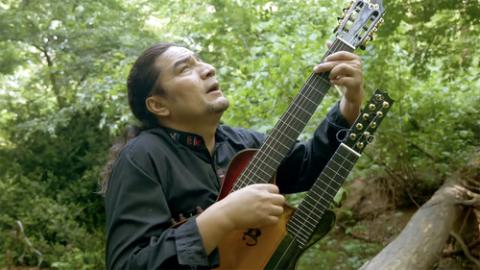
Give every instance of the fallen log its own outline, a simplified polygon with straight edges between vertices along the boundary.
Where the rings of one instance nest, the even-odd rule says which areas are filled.
[[[451,236],[451,232],[458,232],[466,212],[466,208],[464,202],[471,200],[470,192],[455,181],[449,181],[444,184],[422,207],[420,207],[400,234],[379,253],[372,259],[363,265],[359,270],[402,270],[407,269],[430,270],[438,263],[442,256],[442,252],[448,240]]]

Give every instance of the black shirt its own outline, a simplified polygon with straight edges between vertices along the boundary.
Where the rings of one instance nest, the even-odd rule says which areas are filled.
[[[219,256],[216,250],[207,257],[197,226],[195,216],[201,209],[205,209],[216,201],[224,174],[229,162],[238,151],[248,148],[259,148],[266,135],[252,131],[220,125],[217,129],[214,155],[210,155],[201,136],[160,127],[142,132],[128,143],[121,152],[114,166],[105,198],[107,222],[107,269],[160,269],[182,268],[187,269],[210,268],[219,264]],[[309,189],[338,146],[337,133],[349,125],[341,115],[337,103],[315,132],[313,138],[306,142],[298,142],[282,162],[277,172],[276,182],[282,194],[301,191]],[[186,218],[186,222],[175,228],[171,227],[174,222]]]

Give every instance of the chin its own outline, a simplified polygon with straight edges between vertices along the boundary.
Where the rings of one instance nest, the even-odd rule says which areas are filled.
[[[215,102],[211,103],[209,107],[209,111],[216,113],[220,113],[224,112],[228,108],[230,104],[227,98],[223,97],[216,99]]]

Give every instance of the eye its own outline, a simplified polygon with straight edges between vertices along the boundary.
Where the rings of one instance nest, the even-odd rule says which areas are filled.
[[[188,65],[183,65],[180,69],[180,73],[183,73],[189,70],[190,68],[190,66]]]

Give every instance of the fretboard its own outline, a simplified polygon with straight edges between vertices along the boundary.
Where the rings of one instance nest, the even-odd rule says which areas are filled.
[[[234,191],[251,184],[258,183],[268,183],[275,173],[282,160],[288,153],[295,143],[299,135],[303,130],[325,95],[331,86],[329,80],[329,73],[312,73],[284,114],[281,117],[272,130],[270,134],[237,180],[232,191]],[[354,48],[337,38],[322,59],[324,59],[329,55],[339,51],[347,51],[352,52]]]
[[[306,196],[297,209],[287,225],[287,230],[295,239],[300,246],[305,246],[313,233],[325,211],[329,208],[336,194],[347,177],[361,154],[356,152],[346,145],[342,143],[332,157]]]

